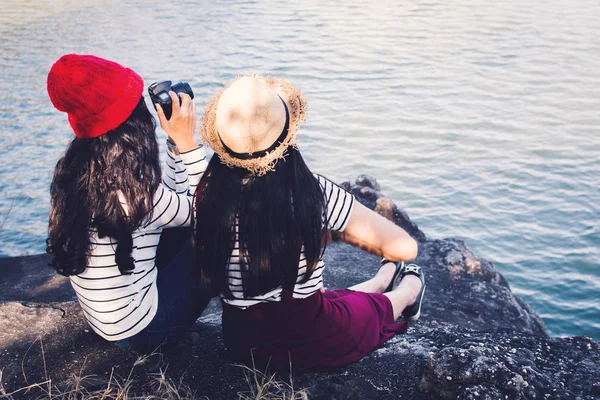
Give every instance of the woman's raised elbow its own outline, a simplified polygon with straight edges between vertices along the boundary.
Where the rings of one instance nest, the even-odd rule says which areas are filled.
[[[407,240],[405,253],[405,261],[410,261],[416,259],[418,254],[418,243],[416,240],[409,236]]]
[[[415,240],[407,234],[405,234],[395,240],[386,243],[382,249],[382,254],[384,258],[395,261],[411,261],[417,258],[418,250],[418,244],[416,240]]]

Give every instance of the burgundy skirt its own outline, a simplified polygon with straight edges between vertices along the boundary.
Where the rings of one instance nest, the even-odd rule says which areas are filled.
[[[222,317],[224,338],[229,355],[236,361],[255,365],[263,369],[266,365],[279,369],[289,369],[291,364],[295,371],[321,371],[343,366],[357,361],[398,333],[404,333],[407,329],[407,322],[395,322],[390,300],[384,294],[359,292],[348,289],[341,289],[315,293],[306,299],[292,299],[284,295],[281,302],[261,303],[242,310],[223,302],[223,313]]]

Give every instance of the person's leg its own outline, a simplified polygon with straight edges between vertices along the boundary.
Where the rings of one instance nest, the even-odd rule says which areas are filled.
[[[173,260],[180,252],[191,236],[192,232],[191,227],[183,227],[181,228],[167,228],[162,231],[157,249],[155,262],[158,269],[160,271],[170,264]]]
[[[189,238],[178,255],[165,267],[159,272],[157,280],[158,296],[158,310],[152,322],[142,331],[131,338],[125,339],[116,343],[119,347],[139,350],[147,352],[155,350],[161,344],[175,340],[187,331],[200,315],[211,299],[211,294],[209,288],[202,284],[198,275],[195,270],[195,252]]]
[[[390,292],[383,294],[391,300],[395,320],[398,319],[406,307],[413,304],[421,289],[422,284],[420,278],[414,275],[405,275],[402,279],[399,285]]]
[[[196,268],[196,262],[195,251],[189,238],[180,252],[158,275],[157,282],[160,303],[164,305],[168,315],[166,328],[171,336],[177,336],[185,332],[199,317],[211,298],[210,290],[201,281],[200,276]]]
[[[396,265],[392,262],[387,262],[386,264],[382,265],[376,275],[372,278],[366,281],[360,283],[349,288],[348,289],[356,291],[360,291],[368,293],[383,293],[393,278],[394,274],[396,270]]]

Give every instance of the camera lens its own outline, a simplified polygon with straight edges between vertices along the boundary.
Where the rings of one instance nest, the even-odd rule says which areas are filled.
[[[194,94],[189,83],[185,82],[178,82],[174,84],[173,84],[171,88],[171,90],[175,92],[176,93],[185,93],[189,95],[191,99],[194,99]]]

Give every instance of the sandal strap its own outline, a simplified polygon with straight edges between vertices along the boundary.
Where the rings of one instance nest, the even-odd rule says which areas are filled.
[[[403,270],[401,274],[403,275],[401,276],[405,276],[409,274],[414,275],[418,277],[421,277],[421,267],[415,264],[408,264],[406,265],[405,265]]]

